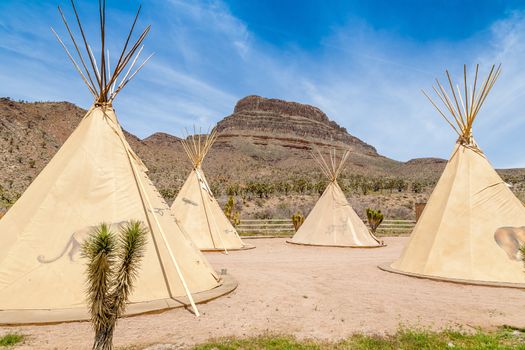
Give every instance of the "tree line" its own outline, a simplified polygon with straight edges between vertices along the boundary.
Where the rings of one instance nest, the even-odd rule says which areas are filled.
[[[282,195],[318,195],[322,194],[328,184],[328,180],[323,178],[317,179],[302,177],[294,177],[282,180],[260,179],[243,182],[236,182],[210,181],[210,188],[216,197],[223,195],[250,198],[258,198],[262,199]],[[403,178],[395,177],[373,177],[353,174],[346,176],[342,176],[337,180],[344,193],[348,195],[355,194],[360,194],[365,195],[375,193],[387,194],[392,193],[406,192],[421,193],[427,189],[431,188],[435,185],[435,181],[408,180]],[[160,189],[161,194],[167,199],[174,199],[178,193],[176,189]]]

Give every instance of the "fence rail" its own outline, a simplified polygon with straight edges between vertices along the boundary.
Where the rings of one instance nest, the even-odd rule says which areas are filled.
[[[241,236],[277,236],[288,237],[292,236],[295,232],[291,219],[241,219],[239,224],[236,228]],[[376,232],[376,236],[400,236],[409,235],[415,225],[415,220],[403,220],[387,219],[380,225]]]

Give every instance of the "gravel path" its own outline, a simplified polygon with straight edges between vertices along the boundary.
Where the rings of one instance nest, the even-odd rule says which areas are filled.
[[[381,271],[376,266],[382,263],[393,261],[400,253],[408,238],[386,238],[387,247],[374,249],[355,249],[308,247],[286,244],[284,239],[265,239],[249,240],[258,248],[229,254],[207,253],[207,257],[216,269],[226,268],[240,283],[238,289],[229,295],[198,307],[203,315],[198,319],[186,310],[176,309],[157,314],[132,317],[119,321],[115,336],[115,346],[173,344],[173,348],[184,347],[216,337],[231,336],[252,336],[267,332],[289,334],[299,337],[337,340],[356,332],[375,333],[393,332],[401,325],[423,326],[437,329],[460,326],[466,329],[474,327],[492,328],[504,324],[525,327],[525,320],[520,309],[525,299],[525,294],[522,290],[461,285],[413,278]],[[27,341],[16,349],[91,349],[92,333],[89,322],[77,322],[65,324],[41,326],[0,327],[0,334],[13,331],[28,335]],[[170,346],[156,346],[152,348],[170,349]]]

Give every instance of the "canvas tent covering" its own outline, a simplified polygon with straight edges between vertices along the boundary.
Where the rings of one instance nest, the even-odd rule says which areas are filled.
[[[171,207],[172,214],[176,217],[178,223],[184,231],[194,242],[199,249],[206,251],[219,251],[238,250],[255,248],[251,245],[245,244],[240,238],[237,232],[220,207],[212,193],[201,167],[202,162],[218,136],[214,129],[205,136],[201,132],[180,140],[192,164],[192,170],[186,181],[179,192]]]
[[[453,84],[447,71],[451,91],[448,95],[439,81],[434,89],[454,119],[447,118],[444,112],[431,100],[438,110],[458,134],[458,141],[446,166],[400,258],[390,266],[394,271],[428,277],[478,282],[515,283],[525,283],[525,273],[518,251],[520,245],[525,243],[525,208],[495,171],[472,137],[472,125],[487,95],[500,73],[500,68],[493,67],[485,80],[477,88],[478,72],[477,65],[472,89],[467,89],[467,70],[464,66],[464,86],[454,91]]]
[[[176,304],[178,298],[187,298],[193,303],[192,294],[221,289],[222,281],[193,243],[184,236],[169,212],[169,208],[147,176],[145,167],[127,143],[111,104],[116,94],[132,75],[127,75],[118,83],[112,85],[132,57],[147,32],[148,27],[131,50],[124,48],[122,57],[111,74],[103,56],[94,71],[80,71],[96,101],[68,139],[21,197],[0,221],[0,323],[28,323],[65,321],[89,318],[85,304],[85,264],[80,253],[81,244],[93,227],[103,222],[112,225],[114,230],[119,223],[131,220],[140,220],[149,230],[148,240],[138,279],[128,307],[128,314],[167,308]]]
[[[328,185],[318,201],[289,243],[309,245],[364,248],[367,247],[380,247],[384,245],[375,237],[371,234],[366,226],[356,213],[348,202],[343,192],[337,182],[337,178],[343,168],[344,164],[348,157],[350,151],[346,150],[338,161],[335,148],[330,153],[329,157],[324,157],[320,151],[312,152],[312,155],[329,181]]]

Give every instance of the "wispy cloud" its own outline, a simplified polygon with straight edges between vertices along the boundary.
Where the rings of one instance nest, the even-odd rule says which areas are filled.
[[[235,102],[246,95],[255,94],[313,104],[319,107],[351,133],[377,147],[380,153],[401,160],[425,156],[448,157],[455,140],[454,134],[421,93],[421,89],[430,90],[435,77],[443,78],[444,69],[448,67],[453,75],[460,77],[463,62],[472,66],[479,62],[485,72],[492,63],[503,62],[503,74],[495,86],[475,125],[475,137],[497,167],[525,166],[525,156],[519,144],[525,126],[524,105],[525,70],[522,63],[525,59],[525,14],[518,12],[510,13],[489,28],[467,39],[417,42],[412,39],[372,28],[364,19],[351,18],[346,24],[334,27],[316,50],[307,50],[296,46],[278,47],[250,32],[248,25],[231,13],[223,1],[152,0],[145,3],[141,25],[152,23],[152,32],[146,42],[146,51],[156,53],[153,59],[117,99],[116,104],[124,127],[141,137],[160,131],[181,135],[181,130],[194,124],[209,126],[232,112]],[[50,32],[50,26],[63,29],[52,0],[32,3],[9,1],[0,5],[0,10],[11,15],[0,17],[0,94],[30,100],[68,100],[86,107],[90,104],[90,97]],[[123,38],[129,26],[134,5],[128,10],[129,3],[117,3],[107,11],[112,24],[112,35]],[[89,12],[93,4],[86,0],[79,3],[88,26],[95,28],[95,12]]]

